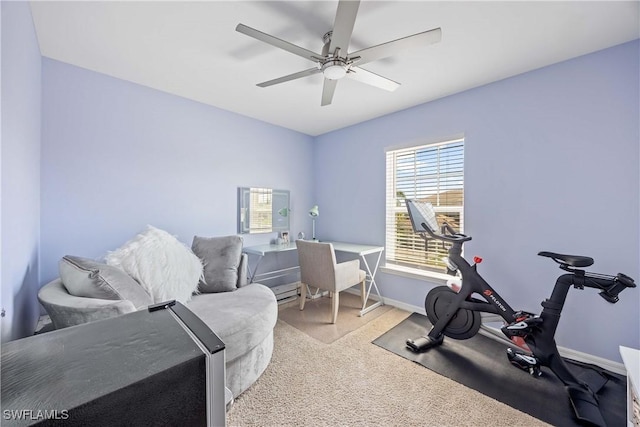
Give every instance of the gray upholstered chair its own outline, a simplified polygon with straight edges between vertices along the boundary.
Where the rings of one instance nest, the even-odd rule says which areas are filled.
[[[363,304],[366,296],[365,287],[366,272],[360,269],[360,260],[355,260],[337,263],[333,246],[329,243],[296,240],[302,282],[300,302],[300,310],[304,309],[306,298],[307,286],[330,292],[332,298],[331,323],[336,323],[339,304],[339,292],[358,284],[361,284],[361,297]]]
[[[274,293],[267,287],[258,283],[249,284],[247,278],[248,256],[242,252],[242,240],[239,236],[203,237],[195,236],[192,247],[194,252],[203,261],[205,284],[201,284],[199,294],[193,296],[185,305],[225,342],[226,376],[226,386],[236,398],[253,384],[264,371],[270,362],[273,350],[273,331],[278,317],[278,306]],[[56,329],[109,318],[146,308],[155,301],[133,278],[120,269],[103,263],[77,257],[65,257],[60,270],[61,276],[40,289],[38,298],[49,314]],[[157,262],[159,269],[165,268],[165,262]]]

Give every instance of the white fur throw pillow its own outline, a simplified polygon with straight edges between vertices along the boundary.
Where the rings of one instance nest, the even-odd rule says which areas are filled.
[[[199,281],[203,275],[203,266],[200,260],[189,248],[167,232],[148,225],[146,230],[127,242],[121,247],[107,254],[104,261],[108,264],[122,269],[137,281],[151,296],[155,303],[163,302],[174,299],[182,303],[188,302],[191,298],[192,294],[197,292]]]

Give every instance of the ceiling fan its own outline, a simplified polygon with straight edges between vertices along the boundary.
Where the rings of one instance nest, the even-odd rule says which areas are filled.
[[[266,87],[320,73],[324,75],[324,82],[321,105],[325,106],[331,104],[336,87],[339,79],[346,77],[389,91],[393,91],[399,87],[399,83],[359,67],[370,62],[390,56],[404,49],[438,43],[441,39],[441,29],[437,28],[350,53],[347,53],[360,1],[356,0],[340,0],[338,6],[333,30],[326,33],[323,37],[324,46],[321,55],[242,24],[237,24],[236,31],[309,60],[316,63],[315,67],[275,79],[256,84],[260,87]]]

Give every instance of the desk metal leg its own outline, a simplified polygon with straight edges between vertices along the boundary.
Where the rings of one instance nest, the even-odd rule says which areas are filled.
[[[259,255],[254,268],[253,271],[250,275],[249,279],[249,283],[253,283],[257,271],[261,261],[263,257]]]
[[[384,302],[379,290],[375,281],[375,277],[381,259],[382,251],[379,251],[375,266],[372,273],[366,258],[366,255],[362,255],[361,257],[363,261],[368,275],[369,281],[369,285],[366,293],[366,297],[361,311],[360,312],[361,317],[372,310],[380,306],[384,305]],[[378,297],[378,301],[368,307],[365,306],[369,298],[372,288],[375,288],[376,293]]]
[[[307,299],[313,300],[314,299],[320,298],[325,295],[329,293],[329,291],[323,291],[320,289],[316,288],[315,294],[314,292],[312,295],[309,285],[304,284],[302,285],[306,286],[307,292]]]

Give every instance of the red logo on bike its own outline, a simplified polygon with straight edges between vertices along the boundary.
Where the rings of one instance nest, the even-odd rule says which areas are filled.
[[[483,291],[483,294],[487,296],[491,296],[493,292],[492,291],[487,289],[488,290]]]

